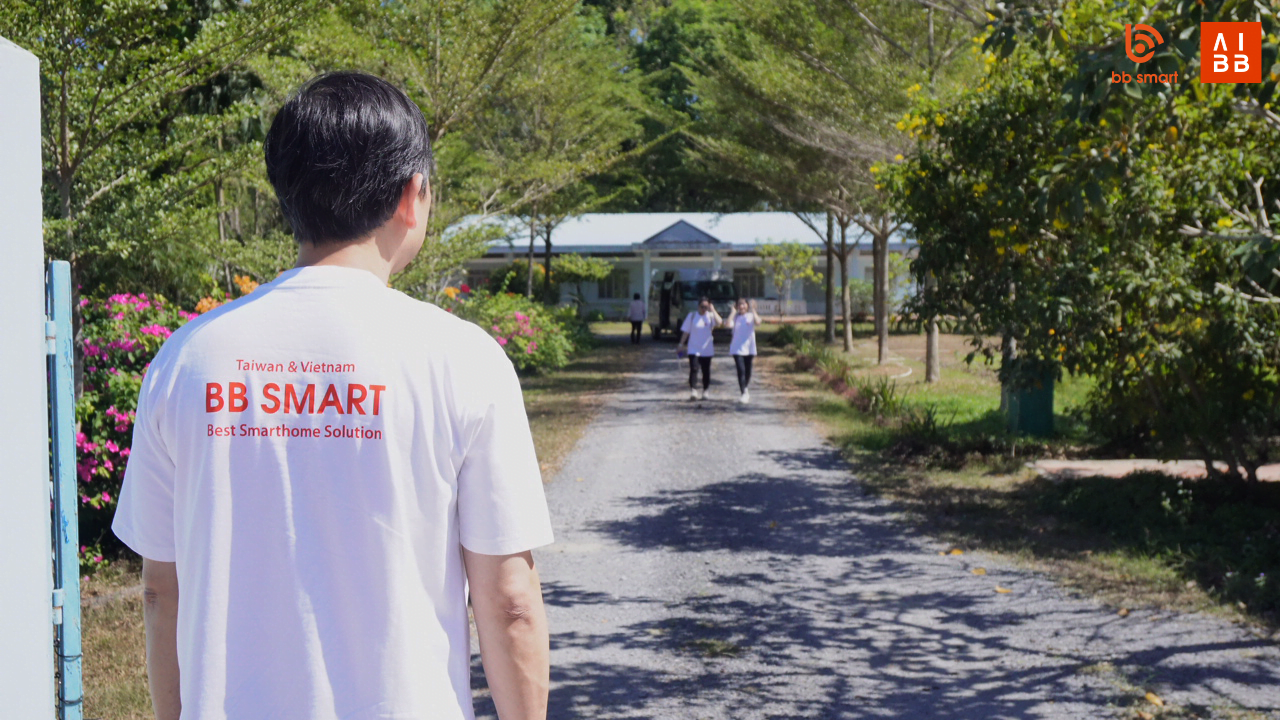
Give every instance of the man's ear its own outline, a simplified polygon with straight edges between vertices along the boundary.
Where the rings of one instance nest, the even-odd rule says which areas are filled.
[[[426,178],[422,173],[417,173],[405,183],[395,214],[408,228],[414,228],[426,223],[431,201],[430,187]]]

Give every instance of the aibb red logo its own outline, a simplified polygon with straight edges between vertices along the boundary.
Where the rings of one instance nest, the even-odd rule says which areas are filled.
[[[1143,63],[1152,58],[1155,48],[1164,42],[1162,35],[1154,27],[1144,24],[1125,24],[1125,48],[1127,56],[1136,63]]]
[[[1258,83],[1262,81],[1261,54],[1262,22],[1204,22],[1200,24],[1201,30],[1201,60],[1200,79],[1202,83]]]

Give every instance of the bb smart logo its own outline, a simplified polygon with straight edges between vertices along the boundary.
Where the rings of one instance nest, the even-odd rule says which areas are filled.
[[[1151,59],[1154,54],[1154,49],[1165,41],[1157,29],[1149,25],[1143,24],[1125,24],[1125,48],[1127,57],[1136,63],[1142,63]]]
[[[1164,43],[1164,38],[1156,28],[1146,24],[1125,24],[1125,52],[1129,59],[1136,63],[1141,64],[1151,60],[1157,47]],[[1131,74],[1126,71],[1113,71],[1111,75],[1111,83],[1116,84],[1135,82],[1140,83],[1161,83],[1176,84],[1178,80],[1178,72],[1168,73],[1139,73]]]
[[[1200,24],[1201,34],[1200,50],[1201,54],[1200,79],[1202,83],[1258,83],[1262,81],[1261,54],[1262,22],[1204,22]]]

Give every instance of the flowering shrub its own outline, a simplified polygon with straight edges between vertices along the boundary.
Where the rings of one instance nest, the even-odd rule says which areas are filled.
[[[103,565],[101,542],[109,539],[107,532],[117,499],[130,451],[132,427],[136,417],[136,402],[144,372],[157,350],[175,329],[197,315],[178,308],[161,298],[146,295],[116,294],[103,301],[80,299],[83,320],[80,349],[83,367],[83,391],[75,409],[80,430],[77,435],[77,469],[80,498],[81,536],[87,544],[81,554],[82,567],[93,568]]]
[[[523,372],[538,372],[557,369],[566,365],[572,354],[589,341],[589,334],[576,319],[576,311],[572,308],[551,308],[518,294],[472,289],[464,285],[451,293],[446,291],[445,309],[480,326],[490,333],[503,348],[516,367]]]

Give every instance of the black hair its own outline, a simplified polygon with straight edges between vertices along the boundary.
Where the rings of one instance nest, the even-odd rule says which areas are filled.
[[[426,120],[418,106],[400,90],[381,78],[361,72],[334,72],[316,77],[302,86],[277,113],[265,138],[265,158],[268,177],[276,192],[283,213],[299,242],[320,243],[352,241],[367,235],[391,218],[407,183],[418,173],[424,174],[423,194],[435,165]]]
[[[704,295],[699,298],[699,303],[700,303],[704,302],[711,303],[711,302],[708,296]]]
[[[641,297],[640,293],[634,293],[633,295],[633,299],[637,300],[641,299]]]

